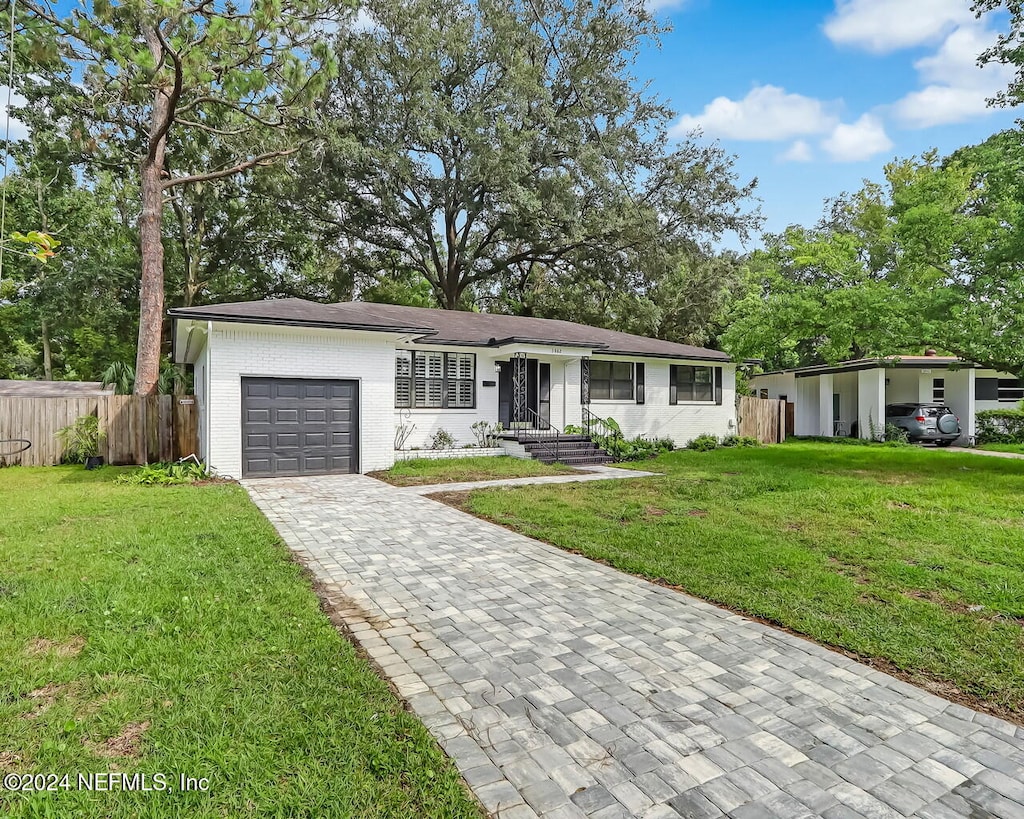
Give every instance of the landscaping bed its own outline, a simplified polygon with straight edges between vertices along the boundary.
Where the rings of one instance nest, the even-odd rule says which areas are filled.
[[[493,457],[469,457],[438,460],[414,459],[398,462],[391,469],[368,473],[372,477],[397,486],[407,486],[493,480],[512,478],[570,474],[576,471],[572,467],[561,464],[548,464],[538,461],[505,456]]]
[[[268,522],[236,484],[146,487],[115,484],[119,469],[0,468],[0,739],[0,773],[79,775],[119,773],[169,776],[171,790],[88,792],[77,786],[43,793],[0,792],[0,814],[16,816],[192,817],[307,816],[312,817],[481,816],[446,755],[325,616],[303,570],[293,561]],[[179,791],[179,774],[208,781],[206,790]]]
[[[640,466],[666,474],[662,477],[476,491],[454,501],[473,513],[632,573],[671,584],[697,596],[774,623],[869,660],[931,688],[1022,722],[1024,718],[1024,495],[1024,463],[951,452],[941,458],[918,448],[857,447],[795,442],[776,447],[673,452]]]

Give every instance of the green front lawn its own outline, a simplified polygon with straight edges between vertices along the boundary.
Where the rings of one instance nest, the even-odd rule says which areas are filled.
[[[480,816],[449,760],[322,612],[308,580],[241,488],[232,484],[155,488],[114,485],[115,469],[86,472],[81,467],[0,469],[0,773],[72,774],[118,771],[168,775],[176,788],[179,774],[210,779],[208,792],[86,792],[74,789],[25,796],[0,789],[0,814],[17,816],[192,817],[305,817]]]
[[[561,464],[547,464],[537,461],[505,456],[477,456],[471,457],[444,459],[430,459],[422,458],[397,462],[390,470],[368,473],[374,477],[397,486],[425,485],[445,483],[494,480],[500,479],[568,474],[575,472],[574,468]]]
[[[706,453],[678,451],[638,466],[666,473],[664,477],[475,491],[464,502],[472,512],[633,573],[667,581],[695,595],[786,626],[822,642],[891,664],[938,691],[957,690],[1021,721],[1024,710],[1024,462],[910,448],[857,447],[796,443],[757,449],[723,449]]]

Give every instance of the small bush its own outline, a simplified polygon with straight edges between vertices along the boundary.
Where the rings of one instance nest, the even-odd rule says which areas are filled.
[[[719,440],[716,436],[709,434],[702,434],[691,440],[687,445],[687,448],[694,451],[710,451],[719,448]]]
[[[748,447],[757,447],[761,446],[761,442],[756,437],[747,436],[727,435],[721,441],[721,446],[728,448],[735,447],[739,448]]]
[[[431,435],[427,442],[427,449],[434,450],[450,450],[455,448],[456,439],[451,433],[441,427]]]
[[[98,456],[100,447],[107,435],[100,429],[98,417],[94,415],[86,415],[78,418],[74,423],[59,430],[56,435],[61,444],[63,452],[62,459],[64,463],[85,463],[87,458]]]
[[[890,446],[909,446],[909,437],[906,430],[891,423],[886,423],[884,430],[884,442]]]
[[[196,481],[209,479],[211,475],[203,464],[191,460],[187,461],[149,464],[121,475],[117,479],[116,483],[130,485],[176,485],[192,483]]]
[[[491,448],[497,446],[498,437],[503,430],[502,423],[492,424],[484,420],[481,420],[471,425],[471,429],[476,439],[477,445],[482,448]]]
[[[985,410],[977,413],[977,426],[976,439],[978,444],[1024,444],[1024,409],[1001,409],[997,410]]]

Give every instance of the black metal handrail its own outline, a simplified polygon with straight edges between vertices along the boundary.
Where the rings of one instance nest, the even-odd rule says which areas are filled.
[[[530,408],[524,408],[529,422],[533,424],[533,428],[519,428],[515,430],[518,443],[534,442],[550,454],[556,461],[560,461],[560,440],[563,432],[552,425],[547,419],[543,419],[537,412]]]

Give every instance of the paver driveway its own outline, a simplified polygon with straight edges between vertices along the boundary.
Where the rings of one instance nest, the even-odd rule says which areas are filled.
[[[1024,817],[1024,729],[946,701],[821,647],[485,522],[423,497],[359,476],[254,480],[245,486],[288,543],[334,595],[347,625],[455,761],[482,803],[501,819],[536,816],[797,817]]]

